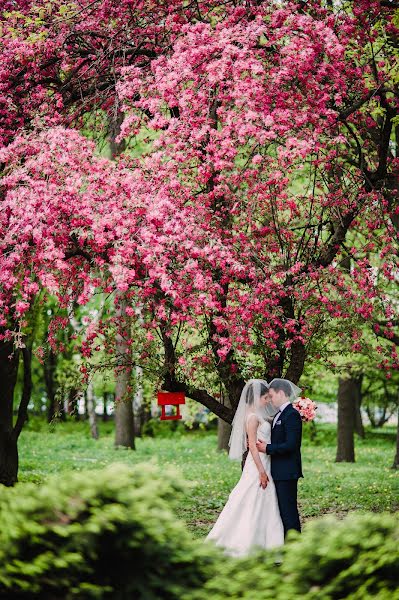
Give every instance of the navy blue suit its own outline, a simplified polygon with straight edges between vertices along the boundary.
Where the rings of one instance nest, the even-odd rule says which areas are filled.
[[[302,421],[299,413],[289,404],[278,417],[271,433],[271,443],[266,445],[266,453],[271,456],[271,474],[275,484],[279,507],[285,534],[290,529],[301,530],[297,504],[297,491],[298,479],[302,476],[301,453]]]

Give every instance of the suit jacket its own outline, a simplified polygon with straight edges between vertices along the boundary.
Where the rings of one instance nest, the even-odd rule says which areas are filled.
[[[299,412],[289,404],[278,417],[274,427],[271,432],[271,443],[267,445],[266,450],[267,454],[271,456],[271,474],[273,479],[277,481],[297,479],[303,477],[301,459],[301,453],[302,421]]]

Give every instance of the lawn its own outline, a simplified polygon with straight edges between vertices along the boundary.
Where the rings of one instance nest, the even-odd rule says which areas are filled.
[[[20,485],[29,480],[39,484],[53,474],[88,469],[97,469],[114,462],[123,462],[134,466],[144,462],[152,461],[160,466],[173,465],[191,485],[179,503],[179,516],[185,520],[195,537],[205,537],[224,504],[230,491],[240,476],[240,465],[228,459],[227,454],[216,452],[216,432],[197,431],[183,435],[176,433],[171,437],[137,439],[137,452],[113,447],[112,423],[105,424],[102,428],[100,440],[96,441],[89,438],[87,423],[71,423],[49,426],[32,421],[22,433],[20,441]],[[356,440],[356,464],[335,463],[335,432],[331,426],[319,425],[315,443],[310,441],[305,425],[303,448],[304,477],[299,486],[300,511],[306,528],[306,521],[326,513],[341,515],[353,510],[378,512],[399,510],[399,472],[391,469],[394,451],[395,433],[393,428],[368,431],[365,440]]]

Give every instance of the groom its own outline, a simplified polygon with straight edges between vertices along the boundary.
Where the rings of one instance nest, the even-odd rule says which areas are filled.
[[[289,383],[283,380],[271,382],[269,390],[269,397],[273,406],[279,410],[273,419],[270,445],[258,440],[257,445],[258,452],[264,452],[271,456],[271,474],[275,484],[280,513],[284,528],[285,536],[288,530],[293,529],[300,532],[301,528],[297,504],[297,493],[298,479],[303,476],[302,472],[300,451],[302,431],[302,421],[299,413],[293,407],[290,401],[291,389]]]

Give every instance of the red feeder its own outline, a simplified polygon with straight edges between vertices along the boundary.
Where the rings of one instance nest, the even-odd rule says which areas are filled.
[[[182,419],[182,415],[180,413],[180,405],[185,404],[185,394],[182,392],[157,392],[158,402],[158,406],[161,406],[161,420],[177,420]],[[176,415],[166,415],[165,409],[167,405],[176,406]]]

